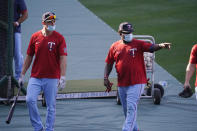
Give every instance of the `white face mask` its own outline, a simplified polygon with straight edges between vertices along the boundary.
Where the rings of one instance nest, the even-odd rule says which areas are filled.
[[[52,31],[54,31],[56,26],[56,25],[51,26],[53,25],[48,25],[47,30]]]
[[[131,42],[133,38],[133,34],[124,34],[124,41],[129,42]]]

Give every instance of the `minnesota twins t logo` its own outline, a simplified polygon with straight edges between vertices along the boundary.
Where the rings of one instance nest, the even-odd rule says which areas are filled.
[[[135,57],[135,51],[137,51],[137,48],[131,48],[133,49],[129,49],[130,53],[131,56]]]
[[[53,42],[48,42],[48,47],[49,51],[52,51],[54,49],[55,43]]]

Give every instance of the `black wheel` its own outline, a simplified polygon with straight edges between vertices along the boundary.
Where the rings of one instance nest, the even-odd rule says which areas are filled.
[[[161,85],[156,83],[155,85],[154,83],[154,88],[156,88],[160,89],[161,95],[161,99],[163,97],[164,93],[164,89]],[[148,96],[152,96],[151,95],[152,88],[150,88],[152,87],[148,88],[147,93]]]
[[[147,96],[151,96],[151,92],[152,88],[150,86],[147,90]]]
[[[164,93],[164,89],[161,85],[156,83],[155,85],[154,83],[154,88],[156,88],[160,89],[161,95],[161,99],[163,97]]]
[[[160,89],[156,88],[154,88],[154,96],[153,101],[155,105],[159,105],[161,100],[161,93]]]
[[[44,95],[44,93],[42,93],[42,106],[45,107],[46,107],[46,103]]]
[[[117,89],[117,95],[116,99],[117,105],[121,105],[121,103],[118,91]]]

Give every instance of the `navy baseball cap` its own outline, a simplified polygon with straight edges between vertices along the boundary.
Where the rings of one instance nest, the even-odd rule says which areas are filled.
[[[128,34],[132,32],[134,32],[134,30],[132,24],[131,24],[128,22],[124,22],[119,25],[119,29],[118,32],[120,33],[124,33]]]

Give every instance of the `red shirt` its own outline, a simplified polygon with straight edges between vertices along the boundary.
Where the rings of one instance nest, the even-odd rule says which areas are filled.
[[[31,77],[42,78],[60,78],[60,56],[67,55],[66,43],[64,38],[62,35],[55,31],[49,36],[44,37],[41,31],[37,31],[39,32],[34,33],[31,38],[30,41],[27,51],[27,55],[32,56],[35,54],[35,57],[31,73]]]
[[[117,41],[111,45],[108,55],[105,61],[109,64],[113,64],[114,62],[116,63],[115,66],[118,77],[118,86],[120,87],[124,86],[128,86],[136,84],[142,84],[147,83],[145,67],[144,60],[143,52],[149,52],[150,48],[152,44],[144,42],[144,41],[133,39],[132,42],[131,42],[127,44],[122,43],[122,40]]]
[[[192,64],[197,64],[197,44],[195,44],[192,49],[191,52],[189,62],[190,63]],[[195,86],[197,86],[197,71],[196,74],[196,79]],[[196,69],[197,69],[197,65],[196,65]]]

